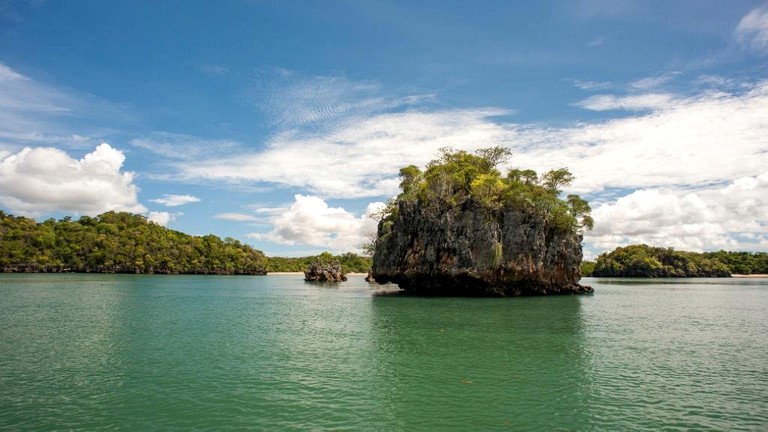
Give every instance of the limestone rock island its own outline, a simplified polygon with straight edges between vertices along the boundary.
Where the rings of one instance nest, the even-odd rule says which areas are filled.
[[[380,216],[374,248],[372,275],[378,283],[397,283],[405,292],[428,295],[478,295],[505,296],[592,293],[592,287],[580,285],[580,264],[582,259],[581,230],[592,228],[589,204],[576,195],[569,195],[566,200],[560,199],[561,188],[569,184],[574,177],[565,169],[552,170],[539,178],[535,171],[514,169],[503,176],[496,167],[511,155],[507,149],[496,147],[480,150],[475,155],[462,151],[443,150],[441,157],[429,163],[423,173],[413,165],[400,170],[402,193],[389,203]]]
[[[319,260],[311,263],[305,271],[305,281],[310,282],[340,282],[347,281],[347,276],[343,273],[341,265],[338,261],[326,262]]]

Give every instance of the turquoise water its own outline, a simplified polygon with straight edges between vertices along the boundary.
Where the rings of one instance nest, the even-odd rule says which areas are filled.
[[[767,430],[768,418],[768,279],[634,281],[585,279],[597,292],[592,296],[484,299],[376,296],[360,276],[336,287],[305,284],[299,276],[219,277],[214,276],[66,275],[0,275],[0,430],[351,430],[435,431],[502,430]]]

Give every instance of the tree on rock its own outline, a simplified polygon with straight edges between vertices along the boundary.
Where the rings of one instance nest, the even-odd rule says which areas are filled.
[[[579,285],[582,231],[593,226],[588,203],[576,195],[560,198],[561,191],[573,181],[573,176],[565,167],[550,171],[539,177],[534,170],[516,169],[502,175],[499,165],[506,165],[511,154],[507,148],[495,147],[472,153],[442,148],[438,158],[429,163],[423,172],[413,165],[400,170],[402,192],[385,209],[379,221],[377,236],[373,244],[374,249],[372,276],[379,283],[394,282],[407,291],[424,294],[453,295],[530,295],[592,292],[591,288]]]
[[[305,276],[305,281],[312,282],[339,282],[346,281],[347,277],[343,271],[342,267],[339,261],[334,258],[330,253],[325,252],[317,257],[317,260],[313,261],[304,272]]]

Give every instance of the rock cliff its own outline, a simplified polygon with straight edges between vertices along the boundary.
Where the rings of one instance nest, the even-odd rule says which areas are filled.
[[[449,207],[430,205],[420,200],[399,201],[391,218],[379,222],[377,243],[373,260],[372,275],[378,283],[396,283],[407,292],[428,295],[492,295],[505,296],[592,293],[592,288],[580,285],[580,263],[582,258],[581,235],[575,230],[559,230],[539,214],[510,206],[492,209],[471,198],[467,198],[463,203]]]

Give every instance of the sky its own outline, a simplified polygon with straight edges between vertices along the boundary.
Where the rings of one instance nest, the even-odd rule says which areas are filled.
[[[584,256],[591,259],[618,246],[641,243],[684,250],[768,250],[768,1],[737,0],[345,1],[86,1],[0,0],[0,210],[41,220],[124,210],[140,214],[169,228],[193,234],[236,238],[272,256],[301,256],[323,252],[359,252],[377,225],[370,216],[398,192],[398,169],[411,164],[423,167],[445,147],[470,151],[501,145],[514,153],[504,169],[570,169],[576,179],[564,193],[577,193],[590,202],[596,227],[584,235]]]

